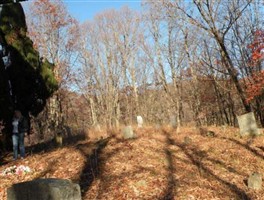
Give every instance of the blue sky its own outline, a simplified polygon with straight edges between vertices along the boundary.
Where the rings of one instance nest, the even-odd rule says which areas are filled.
[[[72,15],[74,17],[80,21],[81,22],[82,22],[88,19],[92,19],[96,14],[103,11],[107,9],[114,9],[112,8],[118,9],[125,5],[129,6],[130,8],[139,10],[140,8],[141,1],[139,0],[64,0],[65,3],[69,11]]]
[[[139,10],[140,10],[141,6],[141,0],[63,0],[63,1],[67,7],[71,15],[81,22],[83,22],[88,19],[91,20],[96,14],[108,9],[118,9],[126,5],[132,9]],[[23,7],[26,8],[33,0],[29,0],[22,3]],[[52,0],[55,1],[57,0]]]

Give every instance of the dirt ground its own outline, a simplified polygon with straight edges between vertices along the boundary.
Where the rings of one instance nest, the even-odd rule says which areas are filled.
[[[8,167],[15,165],[24,165],[30,167],[31,173],[19,175],[0,175],[0,199],[6,199],[6,189],[13,184],[38,178],[64,178],[80,184],[83,199],[119,200],[123,199],[156,200],[175,199],[179,200],[210,199],[246,199],[259,200],[264,199],[264,189],[256,190],[247,188],[247,179],[253,172],[264,174],[264,136],[241,138],[237,128],[211,127],[204,130],[214,134],[205,135],[195,128],[182,128],[179,134],[171,128],[167,127],[159,128],[146,127],[141,129],[134,129],[137,135],[136,139],[123,140],[118,133],[107,138],[98,141],[84,140],[78,143],[55,149],[48,149],[38,152],[30,152],[25,160],[12,161],[10,153],[1,159],[0,168],[0,173]]]

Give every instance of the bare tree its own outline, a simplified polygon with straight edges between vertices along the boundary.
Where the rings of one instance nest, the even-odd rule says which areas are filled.
[[[52,69],[58,83],[59,89],[48,102],[46,109],[48,120],[46,120],[46,126],[56,129],[63,125],[64,119],[62,100],[64,92],[60,90],[71,87],[72,75],[72,69],[77,58],[76,49],[76,44],[75,42],[79,36],[78,30],[78,24],[76,20],[71,17],[62,1],[39,0],[32,3],[27,13],[27,20],[29,36],[33,41],[35,47],[40,53],[40,62],[46,59],[54,65],[53,69]]]
[[[93,125],[98,123],[105,124],[109,127],[112,127],[112,125],[119,126],[119,122],[123,114],[123,121],[131,122],[133,117],[137,112],[139,104],[138,95],[138,84],[137,75],[140,69],[138,58],[139,48],[140,42],[142,38],[140,28],[140,16],[126,7],[123,7],[120,11],[110,10],[97,15],[92,22],[86,22],[83,26],[83,35],[80,52],[81,74],[80,79],[87,81],[79,85],[85,93],[91,109],[91,114],[93,121]],[[121,108],[120,100],[122,96],[126,99],[125,108]],[[131,87],[133,90],[126,90]]]
[[[201,1],[193,0],[191,4],[191,10],[186,9],[186,5],[182,5],[178,2],[174,4],[187,18],[192,24],[198,27],[210,35],[215,41],[219,47],[221,59],[232,80],[235,85],[244,107],[245,111],[252,111],[246,99],[245,94],[241,85],[239,81],[238,74],[235,66],[231,58],[230,54],[228,50],[226,38],[231,29],[237,21],[243,14],[252,1],[205,1],[207,0]],[[167,0],[166,3],[173,4]]]

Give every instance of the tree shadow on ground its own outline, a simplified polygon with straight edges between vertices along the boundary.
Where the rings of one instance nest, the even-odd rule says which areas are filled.
[[[149,167],[137,166],[133,166],[134,170],[128,170],[120,171],[120,174],[115,175],[111,174],[107,174],[107,176],[100,176],[100,182],[98,186],[97,195],[95,199],[105,199],[105,195],[104,197],[105,191],[109,191],[109,188],[113,188],[113,183],[118,185],[119,183],[121,188],[123,184],[121,180],[128,179],[131,177],[135,177],[138,174],[144,173],[159,174],[159,172],[154,169]],[[120,152],[120,151],[125,152],[128,150],[133,151],[134,146],[129,143],[136,140],[140,138],[135,138],[133,139],[116,139],[115,142],[124,144],[120,148],[120,146],[117,147],[113,146],[112,150],[105,153],[104,154],[101,163],[105,163]],[[100,165],[100,171],[105,171],[106,166],[107,165],[104,164]],[[121,193],[119,194],[124,196],[119,196],[119,198],[127,198],[126,194],[125,193]],[[121,159],[120,162],[122,162]],[[116,197],[111,197],[114,198]]]
[[[100,172],[100,154],[102,150],[107,144],[111,138],[107,138],[105,139],[100,140],[94,144],[87,142],[86,142],[82,144],[78,144],[76,147],[80,152],[82,155],[86,157],[86,161],[82,171],[79,177],[79,184],[81,188],[81,192],[83,197],[88,190],[93,181],[99,176]]]
[[[167,173],[167,181],[168,179],[166,190],[163,197],[160,199],[167,200],[173,200],[175,195],[176,195],[175,192],[177,184],[178,181],[175,179],[174,175],[176,171],[175,166],[173,161],[173,157],[172,153],[169,148],[171,146],[169,145],[174,145],[174,141],[170,138],[169,133],[164,130],[163,129],[163,133],[166,137],[166,148],[163,149],[166,155],[166,158],[168,162]]]
[[[96,199],[102,199],[102,194],[109,188],[111,184],[111,180],[115,179],[114,178],[118,179],[122,179],[122,177],[126,177],[130,175],[132,173],[137,173],[135,172],[125,172],[117,176],[110,175],[112,176],[108,177],[107,178],[107,179],[102,180],[105,177],[100,177],[101,180],[99,186],[98,190],[98,194]],[[114,156],[118,153],[124,149],[121,147],[116,147],[111,150],[113,151],[107,152],[105,155],[104,153],[104,157],[102,161],[104,163],[105,163]],[[127,140],[116,138],[116,142],[119,143],[129,143],[132,139],[129,139]],[[106,166],[104,164],[100,166],[101,171],[105,171],[104,170]],[[137,140],[135,139],[133,139],[133,140]]]
[[[264,146],[258,146],[258,148],[262,150],[263,152],[264,150]]]
[[[0,166],[7,164],[9,161],[5,158],[9,157],[13,157],[12,156],[10,153],[6,152],[1,152],[0,157]]]
[[[203,164],[202,160],[207,158],[207,153],[204,151],[199,150],[194,147],[188,147],[187,149],[187,145],[183,143],[178,142],[171,138],[170,133],[165,131],[163,131],[163,133],[166,137],[167,141],[167,145],[174,145],[180,148],[185,155],[189,158],[193,165],[194,165],[198,168],[200,175],[206,177],[204,178],[208,178],[210,177],[214,179],[231,190],[238,200],[239,199],[245,200],[249,200],[251,199],[246,193],[246,192],[241,189],[236,185],[229,182],[216,175],[213,171],[204,164]],[[217,160],[211,159],[207,160],[211,161],[215,163],[219,163],[224,166],[227,170],[237,174],[240,175],[242,174],[238,172],[234,169],[231,169],[227,167],[226,166],[223,162]],[[171,191],[170,187],[169,186],[168,189],[167,189],[170,195]],[[163,199],[174,199],[172,198],[166,198],[166,196],[165,195]],[[170,172],[170,168],[169,170],[169,174],[173,173],[173,171]],[[171,155],[167,158],[172,159]],[[171,168],[175,170],[173,166]],[[168,159],[169,163],[170,165],[170,161]],[[172,161],[171,164],[173,165]]]
[[[54,139],[47,141],[43,142],[33,145],[26,147],[26,156],[28,156],[41,153],[47,153],[55,150],[59,148],[60,148],[60,146],[56,143],[55,139]],[[81,141],[83,141],[86,139],[84,134],[83,133],[79,133],[74,135],[69,135],[69,136],[63,139],[63,144],[61,147],[64,147],[74,145]],[[6,152],[6,153],[0,156],[0,166],[13,162],[12,157],[12,152]]]
[[[221,139],[229,140],[230,141],[244,148],[252,153],[256,156],[262,159],[264,159],[264,155],[263,155],[260,153],[255,149],[249,146],[249,144],[245,144],[239,141],[232,138],[221,137]],[[263,149],[259,148],[262,150],[264,150],[264,146]]]
[[[208,175],[216,180],[222,184],[226,186],[236,195],[238,199],[250,199],[246,193],[241,189],[237,187],[237,185],[231,183],[223,179],[215,174],[214,173],[211,169],[207,167],[203,164],[201,159],[199,158],[200,156],[200,152],[194,149],[191,150],[191,152],[187,152],[189,151],[185,149],[185,147],[178,143],[177,146],[180,147],[189,158],[192,162],[199,170],[201,175],[203,175],[202,172],[207,175]]]
[[[75,144],[86,139],[84,134],[82,133],[78,133],[78,134],[67,136],[69,137],[63,138],[63,143],[60,147],[60,145],[56,143],[56,139],[54,138],[48,141],[47,141],[30,146],[26,148],[26,151],[29,153],[36,154],[42,152],[49,152],[56,149],[61,147],[70,146]]]
[[[56,167],[55,169],[57,161],[56,161],[52,160],[54,161],[48,162],[48,164],[47,168],[43,171],[35,178],[33,179],[46,178],[47,178],[48,175],[54,173],[57,169]]]

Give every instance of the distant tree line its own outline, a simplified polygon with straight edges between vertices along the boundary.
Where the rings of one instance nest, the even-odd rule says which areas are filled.
[[[134,123],[137,115],[141,115],[146,123],[153,125],[173,122],[178,129],[183,125],[237,125],[236,116],[253,110],[260,125],[264,126],[264,78],[263,65],[264,51],[263,2],[249,0],[193,1],[142,1],[142,12],[125,7],[118,10],[107,10],[98,14],[91,20],[81,23],[71,16],[62,1],[37,0],[32,2],[27,12],[28,37],[23,13],[20,4],[8,4],[3,7],[0,22],[2,43],[10,49],[12,65],[7,70],[1,62],[1,76],[6,77],[0,80],[0,87],[5,88],[1,94],[1,115],[7,116],[15,106],[21,106],[26,112],[35,113],[34,123],[43,129],[43,134],[49,130],[58,130],[66,126],[84,129],[101,125],[110,128],[115,128],[123,124]],[[8,79],[14,89],[14,94],[10,95]],[[4,12],[8,6],[14,13]],[[17,72],[19,79],[13,77]]]
[[[87,103],[79,109],[75,110],[77,118],[85,111],[86,126],[103,125],[109,127],[117,127],[121,124],[135,123],[135,115],[140,115],[150,124],[167,123],[173,118],[178,127],[190,123],[194,125],[237,125],[236,116],[251,111],[255,113],[259,124],[264,124],[263,107],[264,103],[263,92],[263,33],[263,4],[259,1],[186,1],[179,2],[167,0],[154,2],[150,1],[143,1],[141,12],[124,7],[119,10],[107,10],[98,14],[94,18],[83,23],[79,23],[71,17],[61,1],[38,0],[33,4],[28,14],[29,34],[40,52],[57,66],[58,75],[61,82],[60,88],[65,91],[74,89],[79,100]]]

